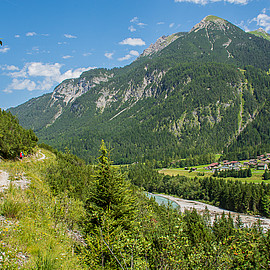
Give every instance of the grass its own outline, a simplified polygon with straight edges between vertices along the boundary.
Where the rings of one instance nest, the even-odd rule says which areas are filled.
[[[84,269],[76,255],[74,255],[73,249],[76,244],[67,234],[67,226],[61,217],[56,213],[55,209],[61,209],[62,205],[51,192],[49,187],[43,180],[44,172],[46,172],[46,168],[50,162],[54,162],[55,155],[48,151],[43,149],[41,150],[46,156],[46,160],[38,160],[42,155],[37,151],[37,156],[27,157],[20,161],[4,161],[0,163],[0,169],[8,172],[13,180],[19,179],[22,175],[32,182],[28,188],[24,190],[11,184],[7,190],[0,194],[0,215],[0,269]]]
[[[209,170],[204,169],[205,165],[202,165],[198,166],[192,166],[193,168],[197,168],[197,170],[192,172],[188,172],[190,171],[182,168],[172,168],[159,170],[159,172],[165,174],[165,175],[176,176],[176,175],[189,177],[192,178],[196,177],[200,178],[213,176],[213,172]],[[252,169],[252,177],[248,178],[239,178],[227,177],[226,180],[238,180],[243,182],[260,183],[264,182],[268,183],[270,181],[266,181],[262,180],[262,174],[265,172],[262,170],[258,170]]]

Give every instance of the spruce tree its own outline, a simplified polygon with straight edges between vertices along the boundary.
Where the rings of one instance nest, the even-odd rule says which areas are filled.
[[[95,212],[96,221],[95,223],[99,226],[103,215],[105,214],[114,220],[115,226],[119,226],[120,225],[125,228],[128,228],[133,217],[135,206],[135,200],[132,194],[132,191],[129,184],[124,177],[117,169],[113,168],[109,153],[103,140],[100,149],[101,155],[98,159],[99,165],[98,163],[95,179],[94,185],[90,193],[90,197],[87,201],[87,207],[89,211]]]

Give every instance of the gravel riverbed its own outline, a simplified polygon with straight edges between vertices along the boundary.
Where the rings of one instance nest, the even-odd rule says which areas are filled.
[[[198,211],[197,212],[202,214],[206,209],[207,206],[212,224],[216,216],[221,216],[224,211],[226,215],[230,213],[234,221],[236,220],[239,215],[241,219],[241,220],[244,225],[249,227],[259,222],[259,220],[260,220],[261,225],[265,231],[269,229],[270,227],[270,219],[265,217],[249,215],[235,212],[226,210],[215,206],[200,202],[191,200],[187,200],[174,197],[169,195],[157,194],[153,194],[151,195],[158,196],[159,196],[167,199],[175,203],[180,206],[180,211],[183,212],[186,210],[184,209],[191,210],[194,208]]]

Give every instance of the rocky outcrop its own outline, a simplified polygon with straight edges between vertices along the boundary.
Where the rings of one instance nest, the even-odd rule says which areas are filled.
[[[155,43],[150,45],[147,49],[145,49],[141,56],[143,56],[142,57],[151,55],[159,51],[160,51],[166,47],[182,35],[179,34],[173,34],[169,36],[163,36],[158,39]]]
[[[191,29],[189,33],[194,32],[192,31],[196,32],[202,29],[206,29],[210,27],[212,29],[221,30],[226,31],[224,30],[229,29],[229,25],[227,21],[221,18],[214,16],[210,15],[206,17],[203,20],[197,24]]]
[[[90,80],[85,77],[80,77],[78,81],[78,79],[72,79],[65,81],[55,88],[55,89],[52,94],[49,106],[53,106],[57,101],[62,101],[63,104],[66,105],[73,102],[79,97],[90,90],[92,88],[98,85],[102,82],[107,82],[110,77],[111,79],[112,75],[108,74],[100,74],[100,76],[97,76],[90,79]]]

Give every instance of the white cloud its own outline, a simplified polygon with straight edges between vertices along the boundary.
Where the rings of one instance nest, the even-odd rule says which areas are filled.
[[[77,38],[77,36],[72,35],[68,34],[64,34],[65,37],[71,39]]]
[[[139,56],[139,52],[134,50],[131,50],[130,53],[130,55],[137,56]]]
[[[246,32],[249,32],[250,30],[247,25],[246,25],[244,21],[241,21],[240,24],[236,25],[241,28]]]
[[[86,53],[83,53],[83,56],[86,56],[84,57],[89,56],[93,54],[90,52]]]
[[[144,23],[139,22],[141,23],[136,24],[141,27],[148,25]]]
[[[15,90],[22,90],[27,89],[25,90],[31,91],[35,90],[36,86],[36,84],[35,82],[28,79],[19,80],[15,78],[16,79],[13,79],[11,84],[3,91],[7,93],[12,93],[14,89]]]
[[[257,25],[261,27],[265,27],[264,28],[266,32],[270,31],[270,15],[269,17],[266,13],[266,9],[264,9],[261,14],[260,14],[251,21],[253,21],[257,22]]]
[[[168,26],[171,28],[176,24],[174,23],[172,23]]]
[[[144,46],[145,44],[145,42],[140,38],[128,38],[124,40],[119,43],[119,44],[124,45],[139,46]]]
[[[118,62],[119,61],[129,60],[132,56],[129,54],[121,58],[118,58]]]
[[[28,37],[37,35],[37,33],[35,32],[30,32],[26,33],[26,37],[27,35]]]
[[[143,23],[139,21],[138,17],[134,17],[134,18],[130,20],[130,22],[136,24],[138,26],[143,27],[147,25],[148,24]],[[131,25],[130,29],[132,27]]]
[[[68,59],[73,57],[74,56],[66,55],[61,58],[66,59]]]
[[[6,53],[11,49],[7,46],[2,47],[4,48],[0,48],[0,53]]]
[[[108,52],[103,55],[109,59],[112,59],[114,54],[115,53],[108,53]]]
[[[166,23],[163,22],[158,22],[157,25],[162,25]]]
[[[62,65],[58,63],[52,64],[44,64],[40,62],[31,62],[33,63],[29,63],[24,67],[26,67],[27,73],[29,76],[40,77],[51,77],[56,79],[57,78],[61,75],[60,70],[60,69],[62,66]]]
[[[132,23],[137,23],[138,21],[138,17],[135,17],[129,21]]]
[[[18,77],[22,78],[26,78],[27,76],[26,67],[25,67],[21,70],[16,71],[18,72],[10,72],[8,75],[14,78],[20,78]]]
[[[13,36],[16,38],[20,38],[20,35],[16,34],[18,35]]]
[[[243,4],[241,5],[249,4],[247,3],[251,0],[225,0],[225,2],[228,2],[234,4]]]
[[[10,93],[14,90],[26,90],[30,91],[37,90],[44,90],[49,91],[52,87],[66,79],[75,78],[79,77],[82,72],[95,68],[94,67],[82,68],[78,68],[74,70],[68,70],[62,74],[60,69],[63,65],[59,63],[50,64],[46,63],[36,62],[26,63],[22,69],[17,72],[11,72],[7,75],[13,77],[12,83],[3,91],[9,93]],[[18,68],[14,66],[16,68],[10,69],[18,71]]]
[[[32,51],[37,52],[38,54],[39,50],[39,47],[35,46],[36,47],[32,47]]]
[[[127,29],[131,32],[135,32],[136,30],[137,29],[133,27],[135,26],[131,26]]]
[[[59,83],[63,81],[64,80],[72,78],[76,78],[80,77],[80,75],[84,72],[89,70],[92,69],[97,68],[95,67],[90,67],[86,68],[78,68],[74,70],[69,70],[59,76],[56,81]]]
[[[129,52],[130,53],[121,58],[118,58],[118,61],[123,61],[128,60],[134,56],[139,56],[139,52],[135,51],[136,50],[132,50]]]
[[[233,4],[240,4],[244,5],[248,3],[248,2],[252,0],[175,0],[175,2],[187,2],[196,4],[205,5],[210,3],[219,2],[227,2]]]
[[[3,70],[14,71],[19,70],[19,68],[13,65],[5,65],[0,68]]]

